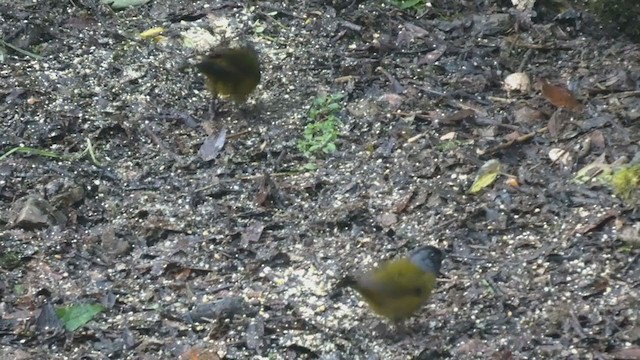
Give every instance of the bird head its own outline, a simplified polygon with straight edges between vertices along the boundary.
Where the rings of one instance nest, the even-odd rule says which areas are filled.
[[[411,252],[409,257],[410,261],[422,269],[424,272],[439,273],[442,261],[444,256],[443,252],[439,249],[435,247],[431,246],[423,246]]]

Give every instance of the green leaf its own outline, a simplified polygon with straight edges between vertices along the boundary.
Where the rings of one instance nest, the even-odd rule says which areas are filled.
[[[60,320],[64,323],[65,327],[68,331],[74,331],[89,322],[96,315],[105,310],[105,307],[99,304],[83,304],[79,305],[73,305],[65,307],[56,308],[56,314]]]
[[[342,126],[340,120],[336,115],[341,111],[342,107],[340,100],[344,98],[344,94],[321,95],[312,100],[312,105],[308,112],[310,121],[305,127],[302,134],[302,138],[298,142],[298,148],[305,156],[309,157],[319,152],[327,154],[336,151],[337,147],[334,142],[340,134],[339,126]]]
[[[573,181],[577,183],[584,184],[591,180],[595,178],[605,183],[610,182],[613,172],[613,167],[609,164],[604,163],[600,162],[595,162],[585,166],[578,171],[573,179]]]
[[[330,112],[339,111],[341,107],[341,105],[337,103],[332,103],[327,106],[327,108]]]
[[[335,143],[330,143],[325,146],[324,151],[326,153],[332,153],[336,151],[337,149]]]
[[[304,170],[311,171],[317,170],[318,166],[315,164],[308,162],[310,163],[307,163],[302,167]]]
[[[474,194],[478,192],[492,184],[500,173],[501,163],[497,160],[493,159],[486,162],[480,169],[478,173],[474,182],[469,190],[469,194]]]
[[[419,7],[423,5],[423,0],[392,0],[391,2],[396,6],[404,10],[416,7]]]

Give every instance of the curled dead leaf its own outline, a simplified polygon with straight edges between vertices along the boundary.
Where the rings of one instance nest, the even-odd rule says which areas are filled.
[[[517,72],[509,75],[504,79],[503,84],[504,89],[509,93],[513,91],[524,93],[528,93],[531,88],[531,82],[528,75],[522,72]]]
[[[515,188],[519,187],[520,184],[519,184],[518,180],[514,177],[508,177],[506,181],[504,182],[509,186]]]
[[[552,148],[554,149],[550,149],[548,156],[554,163],[559,163],[565,166],[567,166],[572,163],[573,159],[573,158],[570,152],[564,149],[558,148]]]
[[[631,347],[620,350],[614,353],[614,355],[615,359],[624,360],[636,360],[640,359],[640,347],[636,346],[632,347]]]
[[[197,348],[193,347],[195,348],[190,348],[186,351],[180,355],[179,360],[221,360],[217,353],[214,349],[209,349]]]
[[[546,79],[540,79],[537,85],[539,86],[544,97],[552,104],[557,107],[563,108],[574,111],[580,111],[583,109],[583,105],[578,101],[571,91],[563,87],[550,84]]]

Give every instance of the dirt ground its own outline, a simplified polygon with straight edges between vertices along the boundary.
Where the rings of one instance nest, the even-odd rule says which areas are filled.
[[[509,1],[434,1],[430,7],[403,10],[380,1],[223,2],[159,0],[117,12],[91,1],[17,1],[0,3],[1,39],[19,49],[6,47],[0,66],[0,154],[15,150],[0,161],[0,359],[640,359],[640,245],[620,236],[620,229],[638,228],[639,213],[599,181],[573,181],[588,164],[640,160],[640,47],[599,24],[583,9],[538,6],[531,11],[517,11]],[[437,246],[447,252],[436,293],[400,330],[371,312],[354,291],[333,288],[344,275],[367,269],[425,244]],[[262,81],[245,105],[219,100],[215,111],[201,75],[191,65],[212,46],[249,42],[259,52]],[[336,151],[308,156],[298,148],[315,98],[342,93],[337,116],[340,120]],[[60,308],[99,303],[104,309],[73,332],[55,314]],[[480,168],[489,160],[499,160],[501,176],[475,195],[468,192]],[[538,78],[571,89],[579,106],[569,106],[534,87]],[[509,73],[526,72],[533,85],[508,92],[502,83]],[[221,144],[206,162],[201,148],[206,139]],[[163,37],[140,37],[141,32],[163,26]]]

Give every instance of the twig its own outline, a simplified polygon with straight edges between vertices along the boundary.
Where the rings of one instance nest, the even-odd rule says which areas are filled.
[[[628,272],[631,267],[640,257],[640,252],[638,253],[637,253],[629,263],[623,268],[622,273],[625,274]]]
[[[43,59],[43,56],[39,55],[17,47],[1,39],[0,40],[0,45],[8,47],[14,50],[15,51],[27,56],[31,57],[37,60],[39,60]]]
[[[485,276],[484,280],[490,287],[495,295],[499,295],[503,297],[504,293],[499,287],[489,276]]]
[[[360,26],[351,22],[343,20],[339,22],[340,24],[341,25],[349,29],[353,30],[357,32],[361,32],[362,30],[362,26]]]
[[[616,92],[608,94],[601,96],[601,98],[618,97],[625,97],[636,96],[640,96],[640,90],[635,90],[637,91],[632,91]]]
[[[506,40],[514,46],[528,49],[541,50],[562,50],[567,51],[574,50],[573,48],[569,47],[555,46],[551,46],[535,44],[523,43],[516,40],[507,38]]]
[[[525,53],[523,57],[519,67],[518,66],[517,72],[523,72],[526,67],[527,67],[527,63],[528,63],[533,53],[533,49],[529,48]]]
[[[245,135],[251,133],[251,130],[246,130],[230,135],[228,135],[227,138],[229,140],[237,138]]]
[[[573,310],[569,311],[571,319],[571,324],[574,330],[581,339],[587,338],[580,324],[578,319]]]
[[[543,127],[543,128],[527,134],[525,134],[514,139],[497,145],[486,150],[483,154],[491,154],[496,152],[510,147],[515,144],[524,142],[528,141],[534,137],[534,136],[547,131],[547,127]]]

